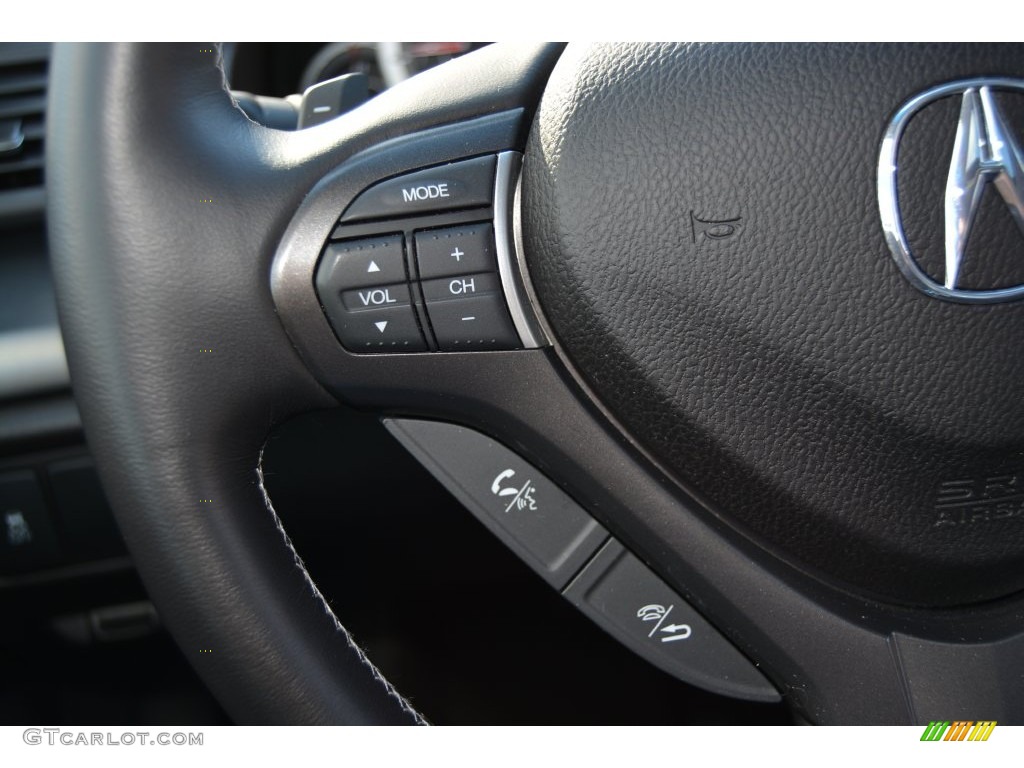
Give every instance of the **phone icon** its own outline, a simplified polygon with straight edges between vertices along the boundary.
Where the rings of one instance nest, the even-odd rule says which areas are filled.
[[[519,490],[513,487],[502,487],[502,481],[511,478],[516,474],[514,470],[510,469],[506,469],[497,475],[492,484],[491,489],[492,493],[502,497],[519,494]]]
[[[637,617],[644,621],[659,621],[665,617],[667,613],[665,606],[658,604],[650,604],[642,607],[637,611]]]

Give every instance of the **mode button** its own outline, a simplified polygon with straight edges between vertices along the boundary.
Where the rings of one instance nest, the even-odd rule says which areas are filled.
[[[361,193],[346,210],[340,219],[343,224],[367,219],[401,217],[430,211],[487,206],[491,204],[495,172],[495,156],[487,156],[418,171],[381,182]]]

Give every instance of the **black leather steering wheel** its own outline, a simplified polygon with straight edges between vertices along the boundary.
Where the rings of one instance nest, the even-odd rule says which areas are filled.
[[[1020,303],[977,307],[939,301],[910,286],[891,257],[878,215],[876,162],[886,126],[903,103],[934,85],[982,76],[1021,77],[1024,61],[1017,46],[490,46],[396,86],[354,111],[315,128],[286,134],[256,125],[232,104],[216,49],[197,45],[59,45],[53,57],[48,149],[50,233],[62,328],[83,423],[112,504],[146,586],[176,640],[186,650],[216,647],[216,655],[188,654],[203,678],[238,723],[415,723],[425,721],[367,660],[317,590],[279,522],[261,481],[262,446],[273,424],[341,400],[378,412],[460,423],[492,436],[542,469],[754,661],[794,710],[808,721],[902,723],[955,718],[1022,720],[1024,543],[1017,487],[1024,489],[1024,377],[1016,347],[1024,322]],[[513,351],[369,355],[340,347],[314,291],[315,258],[346,205],[379,180],[459,159],[509,150],[522,151],[521,242],[548,347]],[[900,183],[913,249],[929,255],[941,206],[930,202],[936,176],[943,185],[959,105],[950,101],[909,123],[901,150],[910,170]],[[1020,255],[1015,227],[995,222],[977,240],[978,253]],[[1012,93],[1004,103],[1010,120],[1021,115]]]

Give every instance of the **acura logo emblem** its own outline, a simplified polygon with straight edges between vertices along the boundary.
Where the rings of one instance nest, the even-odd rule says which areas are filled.
[[[958,288],[968,240],[985,189],[991,183],[1002,197],[1024,235],[1024,154],[1001,112],[994,94],[996,90],[1024,90],[1024,81],[998,78],[985,78],[949,83],[916,96],[899,110],[889,125],[882,143],[878,174],[880,213],[887,241],[899,268],[915,287],[934,297],[965,303],[992,303],[1024,298],[1024,285],[986,290],[970,290]],[[910,118],[919,110],[935,100],[962,93],[960,113],[945,191],[945,273],[943,282],[937,281],[923,271],[910,252],[901,222],[897,196],[898,151],[901,135]]]

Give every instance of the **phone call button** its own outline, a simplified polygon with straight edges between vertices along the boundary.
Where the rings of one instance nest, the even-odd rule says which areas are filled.
[[[384,424],[399,441],[480,520],[555,588],[562,589],[608,538],[608,532],[552,481],[515,453],[485,435],[464,427],[438,422],[407,419],[387,419]]]

